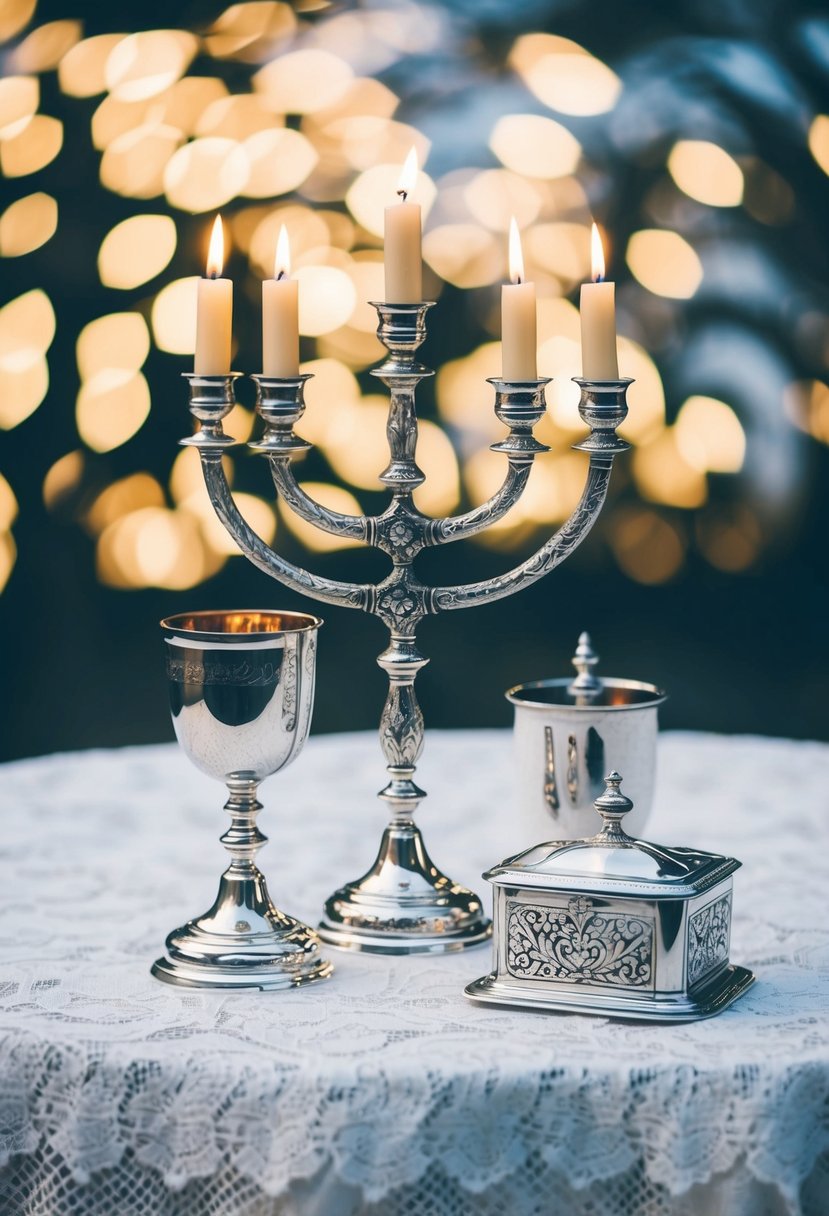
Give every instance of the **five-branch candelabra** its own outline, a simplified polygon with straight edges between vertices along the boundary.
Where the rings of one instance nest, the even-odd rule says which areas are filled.
[[[196,435],[181,441],[198,449],[209,496],[219,518],[250,562],[285,585],[320,602],[372,612],[389,628],[390,644],[377,661],[390,678],[380,724],[380,738],[389,778],[380,795],[390,813],[376,860],[363,876],[339,889],[327,900],[318,933],[333,945],[386,953],[458,950],[485,940],[492,929],[477,895],[446,877],[431,861],[413,816],[424,794],[413,779],[424,742],[424,723],[414,687],[417,674],[428,661],[416,647],[416,628],[426,615],[484,604],[509,596],[541,578],[564,560],[589,532],[605,501],[614,456],[630,447],[615,431],[628,414],[625,398],[629,380],[598,382],[578,380],[581,391],[579,411],[591,434],[575,447],[590,456],[583,496],[568,520],[537,552],[506,573],[487,580],[452,586],[429,587],[419,580],[412,565],[421,550],[470,537],[503,517],[521,496],[536,456],[550,450],[533,436],[533,429],[545,413],[545,379],[516,383],[493,378],[496,414],[510,433],[491,448],[506,455],[508,468],[503,485],[486,503],[456,517],[435,519],[424,516],[411,497],[426,478],[416,463],[417,423],[415,392],[420,380],[434,374],[415,359],[426,335],[425,320],[430,303],[399,305],[378,303],[378,335],[390,354],[374,373],[391,393],[387,431],[391,460],[379,479],[392,493],[386,511],[376,516],[348,516],[320,506],[298,485],[291,467],[292,459],[310,448],[293,430],[304,411],[305,375],[281,379],[256,375],[257,411],[265,425],[263,436],[248,446],[268,458],[277,493],[294,513],[327,533],[368,543],[391,558],[392,572],[376,586],[322,578],[286,560],[252,531],[237,509],[222,467],[222,455],[235,441],[223,433],[222,420],[233,407],[236,372],[228,375],[189,375],[191,411],[201,425]]]

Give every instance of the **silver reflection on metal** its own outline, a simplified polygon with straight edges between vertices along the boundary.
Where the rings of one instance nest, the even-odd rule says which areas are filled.
[[[593,649],[590,636],[586,631],[580,634],[576,650],[572,662],[577,672],[577,676],[569,686],[568,692],[575,696],[582,696],[592,699],[603,689],[603,683],[593,670],[599,662],[599,657]]]
[[[279,910],[270,899],[264,877],[253,859],[267,840],[256,825],[258,784],[296,759],[308,734],[314,694],[316,636],[321,620],[308,614],[265,611],[211,612],[176,615],[162,622],[172,716],[178,740],[195,767],[226,783],[230,795],[225,806],[232,822],[220,840],[232,858],[211,909],[167,936],[167,956],[155,961],[151,973],[164,982],[185,987],[288,989],[329,977],[333,966],[320,955],[320,941],[313,930]]]
[[[426,335],[425,319],[430,303],[406,305],[375,304],[379,318],[378,336],[390,354],[373,373],[390,391],[387,433],[391,459],[379,479],[392,493],[388,508],[377,516],[348,516],[320,506],[299,486],[290,466],[292,458],[309,447],[293,430],[304,410],[304,376],[280,380],[256,375],[257,410],[265,425],[263,438],[249,446],[267,457],[278,496],[299,517],[328,533],[373,545],[391,558],[392,570],[378,586],[321,578],[286,560],[253,532],[236,507],[220,461],[228,443],[221,426],[221,402],[233,399],[233,377],[213,377],[215,405],[205,407],[207,377],[191,378],[191,408],[202,428],[189,442],[199,451],[208,492],[217,515],[252,563],[287,586],[320,601],[373,613],[389,628],[390,644],[377,660],[389,678],[389,689],[380,723],[380,740],[387,767],[387,782],[380,794],[391,816],[374,863],[364,875],[336,891],[326,903],[319,936],[338,946],[388,953],[457,950],[486,940],[492,929],[477,895],[444,876],[431,860],[412,817],[425,794],[413,780],[424,741],[424,724],[414,688],[416,676],[428,661],[416,647],[416,628],[426,615],[485,604],[511,595],[553,571],[588,534],[604,503],[614,457],[630,446],[615,433],[627,414],[625,396],[629,380],[602,382],[577,381],[581,390],[579,411],[591,434],[575,446],[589,455],[585,489],[571,517],[536,553],[503,575],[465,585],[430,587],[419,581],[412,564],[423,549],[471,537],[502,518],[521,497],[535,457],[549,450],[532,433],[544,415],[546,378],[517,384],[494,378],[495,411],[510,433],[492,448],[508,458],[503,486],[484,504],[453,518],[429,519],[414,504],[412,494],[426,480],[416,461],[417,427],[415,392],[420,381],[434,373],[415,358]]]
[[[514,707],[517,804],[511,827],[515,846],[526,845],[550,833],[552,819],[556,821],[556,832],[576,838],[590,832],[595,818],[594,801],[604,788],[604,776],[611,766],[626,772],[626,784],[636,802],[631,830],[640,835],[652,805],[655,780],[658,709],[666,694],[655,685],[597,674],[598,657],[588,633],[582,632],[571,661],[577,675],[527,682],[509,689],[505,695]],[[550,797],[552,773],[558,775],[558,805],[554,806]]]
[[[591,837],[540,844],[504,861],[484,875],[494,886],[493,971],[465,988],[468,998],[481,1003],[659,1021],[690,1021],[713,1016],[729,1006],[754,981],[751,971],[729,963],[733,872],[741,865],[734,858],[683,848],[667,848],[631,837],[622,825],[634,805],[621,790],[621,776],[611,771],[594,806],[602,820],[601,830]]]

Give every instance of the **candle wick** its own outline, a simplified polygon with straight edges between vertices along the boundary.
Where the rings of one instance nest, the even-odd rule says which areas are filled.
[[[286,278],[286,273],[284,269],[280,269],[276,276],[276,281],[280,281]]]
[[[398,189],[396,193],[401,200],[401,202],[405,203],[408,195],[408,191],[404,189]]]

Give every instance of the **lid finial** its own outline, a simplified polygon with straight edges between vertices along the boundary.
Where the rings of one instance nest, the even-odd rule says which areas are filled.
[[[621,826],[622,819],[633,807],[633,802],[621,792],[620,787],[622,780],[621,774],[614,770],[605,779],[605,791],[594,802],[595,808],[603,820],[603,825],[599,835],[603,838],[631,839]]]
[[[585,631],[580,634],[575,653],[571,661],[578,674],[576,678],[570,685],[568,690],[573,694],[587,696],[598,693],[603,687],[601,679],[593,673],[593,669],[598,663],[599,657],[593,649],[589,633]]]

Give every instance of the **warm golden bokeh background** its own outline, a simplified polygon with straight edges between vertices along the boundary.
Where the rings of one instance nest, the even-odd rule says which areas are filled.
[[[259,280],[271,273],[278,227],[289,226],[300,293],[304,370],[313,372],[302,433],[317,446],[299,471],[305,488],[338,510],[378,509],[377,474],[385,462],[385,400],[365,373],[381,357],[370,300],[382,297],[382,215],[409,147],[418,148],[427,294],[436,300],[425,357],[439,372],[423,394],[419,462],[429,476],[418,505],[440,515],[488,496],[502,478],[502,459],[487,448],[501,433],[486,378],[499,370],[499,287],[506,274],[506,228],[515,213],[539,296],[539,374],[555,377],[539,436],[554,450],[536,466],[520,507],[463,553],[431,555],[434,566],[477,578],[525,554],[569,514],[583,486],[584,458],[569,447],[582,433],[571,376],[580,373],[577,287],[588,275],[590,214],[603,224],[618,286],[621,373],[635,378],[625,434],[636,446],[615,475],[611,502],[584,552],[521,600],[428,629],[434,718],[446,725],[507,720],[499,698],[504,683],[561,669],[584,623],[620,674],[661,679],[672,689],[675,724],[829,734],[817,697],[828,667],[816,644],[825,603],[829,332],[826,279],[829,116],[819,112],[829,73],[829,23],[788,10],[785,42],[771,17],[730,6],[655,19],[646,5],[573,4],[560,19],[548,4],[249,2],[189,7],[180,28],[162,28],[169,5],[125,3],[116,14],[65,1],[3,0],[1,8],[0,165],[2,172],[0,358],[0,577],[7,646],[24,619],[32,641],[4,662],[9,697],[24,707],[3,742],[6,754],[152,737],[165,731],[152,628],[162,610],[223,603],[293,601],[240,560],[206,500],[194,451],[174,447],[189,424],[180,380],[194,346],[195,289],[214,212],[225,215],[236,296],[234,367],[259,368]],[[384,567],[276,508],[262,464],[244,456],[227,458],[243,513],[261,535],[323,571],[363,578]],[[331,612],[317,724],[340,728],[373,722],[380,693],[363,677],[381,635],[346,612]],[[255,426],[246,389],[226,429],[245,440]]]

